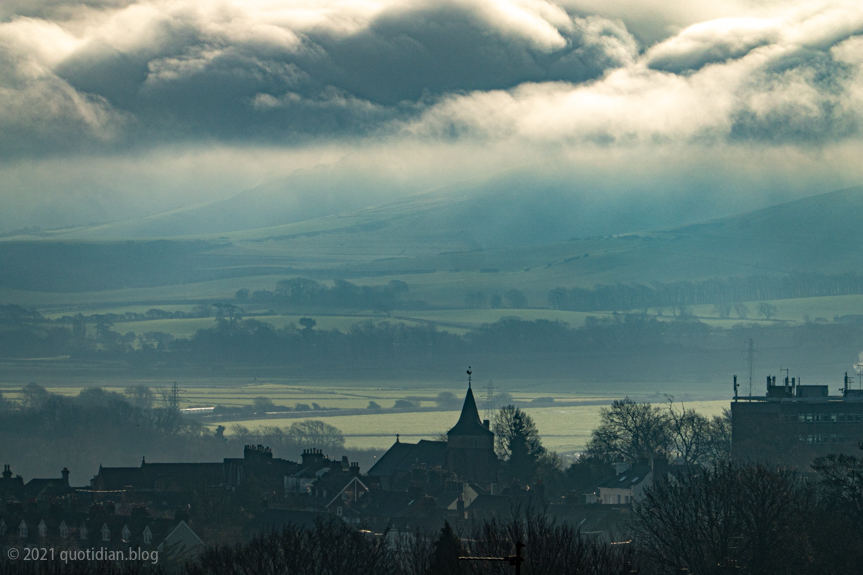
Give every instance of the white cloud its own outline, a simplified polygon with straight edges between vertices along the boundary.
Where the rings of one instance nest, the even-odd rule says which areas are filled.
[[[810,6],[770,19],[723,19],[695,25],[647,51],[643,57],[623,68],[608,70],[602,79],[582,84],[554,83],[525,84],[508,90],[453,95],[407,124],[406,132],[436,138],[456,133],[485,139],[518,138],[533,141],[562,142],[601,142],[627,145],[652,142],[677,141],[693,143],[744,136],[804,143],[858,135],[853,129],[862,112],[846,104],[858,100],[863,80],[854,51],[858,46],[855,35],[863,31],[863,9],[845,2],[816,9]],[[855,63],[852,69],[843,68],[831,59],[832,54],[846,64]]]

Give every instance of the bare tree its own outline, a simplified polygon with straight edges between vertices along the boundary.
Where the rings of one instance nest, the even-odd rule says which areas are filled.
[[[776,314],[778,310],[776,306],[765,302],[760,302],[758,305],[758,313],[763,316],[767,320],[772,319]]]
[[[667,455],[673,443],[671,435],[669,418],[665,411],[648,403],[638,403],[628,398],[613,402],[610,408],[600,409],[600,424],[593,430],[591,438],[586,447],[586,453],[590,456],[605,461],[620,460],[634,462],[640,459]]]
[[[735,568],[741,573],[764,574],[804,573],[812,557],[808,522],[816,508],[814,490],[802,481],[793,471],[775,470],[759,465],[744,466],[723,462],[711,468],[699,468],[677,476],[674,481],[656,482],[633,507],[633,532],[640,554],[655,565],[655,572],[672,572],[685,567],[689,572],[707,575],[719,575]]]
[[[154,403],[155,397],[152,391],[148,386],[141,385],[127,387],[125,390],[125,396],[132,405],[144,409],[150,409]]]
[[[732,307],[729,303],[722,302],[714,304],[713,309],[713,313],[719,317],[725,319],[729,318],[731,313]]]
[[[516,542],[524,543],[522,573],[529,575],[563,574],[584,575],[621,575],[631,573],[636,561],[630,545],[610,545],[601,539],[584,536],[574,525],[558,523],[544,514],[514,509],[510,518],[495,518],[475,526],[466,541],[470,556],[505,557],[514,555]],[[506,562],[471,562],[468,563],[474,575],[512,575],[512,567]]]

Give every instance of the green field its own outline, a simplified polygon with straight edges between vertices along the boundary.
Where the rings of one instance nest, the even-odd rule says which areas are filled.
[[[412,325],[432,325],[441,330],[459,334],[507,317],[514,317],[529,321],[540,320],[561,321],[573,328],[582,327],[587,317],[605,318],[612,317],[612,312],[579,312],[544,309],[452,309],[448,310],[421,311],[395,310],[389,317],[374,312],[344,314],[300,313],[281,315],[251,315],[250,318],[267,323],[278,329],[297,324],[301,317],[312,317],[317,321],[316,329],[348,331],[354,324],[385,321]],[[845,315],[863,314],[863,295],[848,295],[764,301],[776,307],[776,315],[768,321],[757,312],[757,302],[748,302],[749,315],[741,319],[734,313],[727,319],[720,318],[712,305],[695,305],[690,308],[693,317],[715,327],[729,328],[742,322],[800,324],[809,321],[830,321]],[[167,332],[177,338],[189,338],[198,330],[213,327],[215,320],[211,318],[182,318],[123,322],[115,323],[112,329],[123,334],[130,332],[141,335],[147,332]],[[86,310],[85,313],[122,313],[127,312],[144,313],[154,306],[126,306],[110,305]],[[665,321],[675,319],[670,308],[661,317],[651,308],[646,315]],[[157,307],[166,311],[189,311],[192,306],[174,305],[161,305]],[[46,315],[53,318],[72,313],[55,311]],[[644,310],[630,310],[629,313],[644,313]]]

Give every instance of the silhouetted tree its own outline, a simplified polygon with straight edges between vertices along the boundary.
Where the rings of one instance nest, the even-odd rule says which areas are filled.
[[[516,309],[525,309],[527,306],[527,298],[521,290],[515,289],[511,289],[504,292],[503,296],[508,305],[508,307]]]
[[[497,453],[505,462],[505,469],[509,475],[523,483],[529,483],[535,479],[540,460],[546,452],[533,419],[521,409],[508,405],[499,409],[494,417],[495,449]]]
[[[673,442],[671,435],[668,415],[660,408],[647,403],[638,403],[628,398],[612,402],[611,408],[601,408],[600,413],[600,424],[592,431],[591,438],[586,447],[586,453],[591,457],[610,462],[623,461],[634,463],[643,458],[667,457]]]
[[[448,522],[445,522],[443,527],[434,545],[432,558],[430,567],[430,575],[457,575],[465,572],[464,565],[458,558],[464,554],[460,539]]]
[[[765,302],[760,302],[758,305],[758,313],[762,315],[765,319],[769,320],[774,317],[778,310],[776,306]]]
[[[656,572],[672,573],[683,567],[692,573],[720,575],[736,568],[735,573],[764,575],[812,573],[813,553],[811,545],[809,519],[817,510],[814,488],[801,481],[794,471],[775,470],[759,465],[744,466],[727,462],[708,468],[698,468],[676,476],[674,480],[657,481],[633,506],[633,531],[640,553],[654,565]]]

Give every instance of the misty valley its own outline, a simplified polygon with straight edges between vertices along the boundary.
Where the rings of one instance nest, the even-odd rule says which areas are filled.
[[[407,0],[2,0],[0,15],[0,575],[849,575],[863,573],[863,78],[863,8],[855,0]]]
[[[659,573],[682,564],[701,574],[716,568],[765,574],[810,564],[813,574],[855,566],[859,555],[833,556],[826,542],[847,537],[858,516],[844,501],[858,490],[860,419],[858,356],[863,348],[863,276],[826,251],[820,259],[761,235],[777,211],[811,231],[813,205],[863,205],[859,188],[669,232],[623,234],[484,250],[457,250],[446,233],[391,257],[393,217],[386,208],[378,211],[379,224],[344,229],[312,221],[301,234],[262,230],[236,237],[116,241],[74,240],[32,230],[0,240],[4,302],[0,307],[0,407],[4,465],[1,537],[16,545],[31,541],[75,550],[93,535],[105,546],[162,552],[160,569],[210,573],[247,565],[264,545],[270,559],[293,548],[312,557],[339,539],[341,560],[326,567],[334,573],[486,573],[485,566],[458,557],[512,554],[522,539],[529,541],[522,562],[531,573],[560,572],[561,566],[542,554],[542,545],[554,545],[556,561],[575,562],[573,573]],[[675,542],[669,529],[696,529],[671,513],[690,505],[689,518],[707,514],[705,494],[729,516],[717,521],[732,534]],[[792,261],[779,273],[722,260],[741,253]],[[119,562],[88,561],[88,571],[128,569]],[[428,208],[410,208],[414,235]],[[308,568],[275,562],[270,568],[300,573]],[[467,397],[457,373],[469,364]],[[808,551],[782,546],[804,537]],[[347,234],[359,250],[347,253],[341,240]],[[842,506],[841,522],[821,523]],[[307,252],[307,238],[316,238],[316,253]],[[732,238],[716,250],[717,233]],[[748,509],[754,497],[765,509]]]

